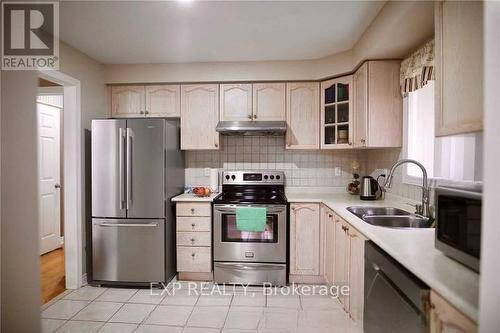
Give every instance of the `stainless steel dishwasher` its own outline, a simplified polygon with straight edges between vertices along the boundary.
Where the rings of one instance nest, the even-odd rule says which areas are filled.
[[[388,333],[393,332],[397,333],[428,332],[428,316],[430,288],[372,242],[367,242],[365,248],[365,294],[364,317],[363,321],[364,331],[372,333],[379,332]]]

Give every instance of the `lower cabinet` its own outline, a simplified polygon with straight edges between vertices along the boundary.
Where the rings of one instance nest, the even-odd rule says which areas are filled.
[[[211,217],[211,203],[182,202],[177,204],[176,211],[176,241],[177,247],[176,251],[177,261],[177,270],[179,273],[179,280],[212,280],[212,256]]]
[[[322,214],[324,229],[324,266],[323,264],[324,279],[327,285],[333,285],[334,278],[335,238],[335,217],[334,213],[330,209],[323,205],[322,210]]]
[[[321,257],[322,251],[321,231],[320,214],[320,205],[316,203],[295,203],[291,204],[290,221],[290,282],[318,283],[322,281]]]
[[[325,279],[329,284],[341,287],[345,286],[349,286],[348,295],[339,294],[339,300],[352,319],[361,324],[363,320],[364,288],[364,249],[366,238],[348,223],[330,211],[327,215],[325,226],[326,233],[325,240]]]
[[[473,333],[477,332],[477,325],[471,320],[451,305],[438,294],[431,290],[431,301],[430,324],[430,333]]]

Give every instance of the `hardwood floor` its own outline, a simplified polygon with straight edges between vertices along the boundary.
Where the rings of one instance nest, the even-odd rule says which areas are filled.
[[[65,279],[64,256],[64,252],[62,248],[59,248],[40,256],[41,274],[41,288],[42,304],[46,303],[61,293],[65,291]]]

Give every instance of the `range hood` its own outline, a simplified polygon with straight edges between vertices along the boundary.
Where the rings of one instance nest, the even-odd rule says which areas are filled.
[[[217,124],[216,131],[224,135],[256,136],[275,136],[284,135],[286,131],[286,121],[221,121]]]

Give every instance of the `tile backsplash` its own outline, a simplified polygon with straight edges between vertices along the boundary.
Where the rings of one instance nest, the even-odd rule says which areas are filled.
[[[380,174],[383,169],[390,169],[395,162],[403,158],[401,148],[392,148],[390,149],[382,149],[368,150],[364,151],[364,159],[361,163],[363,164],[366,173],[376,177]],[[422,191],[420,186],[405,184],[402,181],[402,177],[403,167],[401,166],[395,170],[392,186],[387,192],[417,201],[421,200]]]
[[[217,168],[221,170],[261,170],[270,169],[285,171],[286,187],[345,187],[352,178],[351,164],[353,160],[361,161],[363,152],[351,150],[310,150],[306,151],[285,149],[284,137],[272,137],[266,136],[258,137],[222,136],[223,144],[220,151],[186,151],[186,185],[190,186],[199,185],[209,185],[209,176],[204,176],[204,168]],[[341,173],[336,175],[336,168]]]

